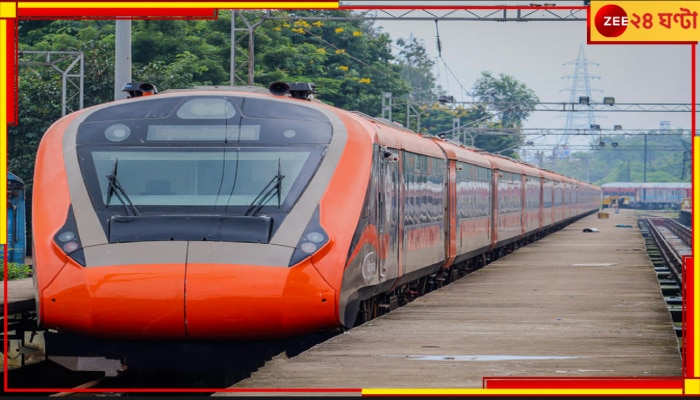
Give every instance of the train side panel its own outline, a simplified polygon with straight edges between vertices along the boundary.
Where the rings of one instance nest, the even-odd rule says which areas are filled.
[[[401,211],[399,159],[400,142],[391,136],[380,135],[381,128],[376,123],[348,114],[342,114],[341,117],[352,136],[365,136],[366,142],[362,156],[368,169],[357,169],[357,160],[350,159],[342,165],[349,169],[345,179],[356,179],[366,185],[361,191],[364,195],[361,201],[361,211],[354,228],[346,232],[351,235],[347,253],[345,259],[334,262],[319,260],[328,276],[339,275],[339,321],[342,326],[351,327],[355,324],[361,303],[379,293],[390,290],[401,276],[400,259],[402,254],[400,250],[401,221],[399,217]],[[348,197],[348,193],[344,187],[338,187],[336,195]],[[380,136],[384,137],[383,144],[380,144]],[[336,213],[342,214],[343,210],[335,210]]]
[[[523,176],[524,172],[522,164],[501,156],[488,154],[492,166],[493,188],[493,198],[492,213],[494,221],[494,234],[492,238],[492,246],[498,247],[515,242],[523,236],[523,209],[524,191]]]
[[[457,171],[457,199],[455,212],[457,216],[458,226],[456,238],[458,255],[457,261],[461,261],[486,251],[491,244],[493,232],[493,217],[492,213],[493,193],[491,164],[487,158],[473,151],[468,151],[463,155],[458,151],[459,160],[456,165]]]
[[[47,319],[45,308],[46,303],[39,300],[45,297],[50,298],[51,293],[45,296],[44,292],[55,279],[58,273],[66,266],[68,259],[65,253],[54,243],[53,238],[58,228],[64,224],[70,204],[68,185],[68,178],[64,169],[55,167],[63,165],[63,152],[56,149],[62,149],[62,132],[68,127],[78,114],[72,114],[55,122],[45,133],[38,147],[34,175],[32,232],[33,246],[33,275],[34,285],[37,290],[37,315],[39,324],[51,324],[51,318]]]
[[[524,166],[523,184],[524,194],[523,206],[524,204],[523,231],[523,235],[531,235],[541,230],[543,226],[542,199],[542,190],[543,180],[541,171],[531,166]]]
[[[439,153],[427,154],[418,154],[418,147],[406,147],[401,154],[402,161],[403,181],[401,196],[403,205],[402,260],[402,275],[407,276],[415,275],[425,268],[434,268],[443,265],[446,259],[445,250],[446,201],[447,197],[445,182],[447,178],[447,162]],[[434,146],[433,142],[425,141],[429,144]]]
[[[542,196],[542,206],[543,224],[543,228],[550,228],[554,226],[555,222],[554,203],[555,181],[553,175],[548,172],[543,173]]]
[[[566,219],[565,200],[566,183],[558,176],[554,182],[554,223],[557,224],[562,223]]]
[[[451,239],[448,253],[452,263],[459,263],[486,251],[491,244],[492,228],[492,178],[491,165],[488,158],[470,148],[447,141],[435,139],[436,143],[442,148],[450,161],[450,168],[454,179],[450,181],[450,199],[449,206],[451,223],[446,236]]]

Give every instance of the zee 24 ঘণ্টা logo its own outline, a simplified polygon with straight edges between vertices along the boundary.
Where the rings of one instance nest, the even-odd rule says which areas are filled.
[[[608,4],[603,6],[595,13],[594,24],[599,34],[608,38],[615,38],[620,36],[631,26],[638,31],[654,31],[659,33],[658,29],[667,32],[671,32],[677,29],[684,31],[695,30],[697,27],[697,12],[685,7],[679,5],[686,5],[683,3],[675,2],[666,3],[670,7],[664,7],[664,11],[658,10],[660,3],[654,3],[657,12],[633,12],[639,11],[639,5],[645,5],[641,2],[635,2],[633,9],[629,16],[626,10],[620,6],[615,4]],[[648,8],[650,4],[645,2]]]
[[[617,37],[624,33],[627,28],[629,21],[626,11],[620,6],[612,4],[608,4],[599,9],[595,16],[595,27],[600,34],[606,37]]]

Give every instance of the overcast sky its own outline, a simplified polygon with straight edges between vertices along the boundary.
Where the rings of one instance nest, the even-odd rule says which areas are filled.
[[[473,101],[468,93],[483,71],[510,75],[534,90],[542,102],[569,102],[574,82],[575,65],[581,47],[586,58],[592,101],[602,102],[604,96],[614,96],[616,103],[672,103],[691,104],[691,45],[652,45],[586,44],[586,21],[551,21],[505,22],[483,21],[439,21],[437,28],[434,21],[379,21],[375,22],[394,39],[414,37],[422,41],[431,56],[435,60],[438,83],[458,100]],[[689,112],[595,112],[595,121],[604,129],[612,129],[614,125],[621,125],[625,129],[658,129],[661,121],[668,121],[670,128],[691,129],[691,116]],[[566,127],[567,112],[540,111],[532,114],[525,124],[525,128],[543,128],[562,129]],[[439,31],[442,54],[438,58],[437,35]],[[547,143],[559,143],[559,139],[544,139]],[[585,121],[576,118],[578,125]]]

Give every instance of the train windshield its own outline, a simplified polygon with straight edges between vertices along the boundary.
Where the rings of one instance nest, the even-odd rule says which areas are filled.
[[[152,96],[142,101],[119,103],[96,109],[78,127],[76,141],[79,162],[89,196],[96,213],[111,241],[183,239],[188,240],[222,240],[239,241],[252,240],[243,234],[251,229],[260,231],[256,242],[265,242],[281,223],[297,201],[318,169],[333,136],[332,123],[325,114],[305,103],[291,102],[276,98],[216,95],[200,95]],[[225,224],[226,229],[211,228],[217,224]],[[223,232],[214,239],[211,231]]]
[[[209,211],[244,213],[253,205],[274,208],[273,212],[283,212],[291,207],[320,161],[322,151],[317,148],[267,148],[221,149],[162,148],[145,150],[123,149],[93,150],[91,154],[100,194],[101,203],[105,208],[124,207],[124,195],[137,208],[146,210],[165,207],[205,208]],[[115,193],[115,181],[121,188],[121,193]]]

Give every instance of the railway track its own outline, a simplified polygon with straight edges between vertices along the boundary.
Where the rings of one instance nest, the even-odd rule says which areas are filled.
[[[182,394],[206,396],[221,388],[229,386],[247,377],[274,357],[278,356],[293,357],[311,347],[340,333],[340,331],[331,331],[280,340],[239,342],[227,344],[222,342],[214,352],[212,346],[200,347],[193,345],[176,351],[175,346],[170,354],[151,354],[147,357],[161,357],[171,363],[189,364],[192,368],[172,370],[159,370],[132,368],[121,371],[115,376],[106,376],[101,372],[72,371],[52,361],[50,356],[42,361],[6,371],[10,383],[9,387],[32,391],[34,395],[53,397],[72,397],[98,394],[105,397],[136,395],[169,395],[169,391],[182,389]]]
[[[647,240],[650,256],[657,266],[656,260],[662,261],[668,269],[669,278],[675,280],[679,287],[683,284],[683,257],[688,256],[692,254],[692,233],[691,229],[679,223],[675,219],[660,217],[646,217],[639,220],[640,229]]]
[[[673,321],[676,333],[679,338],[679,345],[682,345],[683,327],[683,293],[684,257],[692,255],[692,230],[688,227],[671,218],[661,217],[646,217],[638,219],[638,225],[646,241],[647,252],[656,271],[662,293],[666,302]]]

